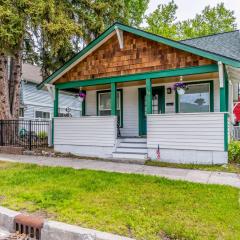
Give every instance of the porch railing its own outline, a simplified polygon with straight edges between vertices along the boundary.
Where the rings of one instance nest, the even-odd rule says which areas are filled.
[[[232,129],[232,138],[235,140],[239,141],[240,139],[240,126],[233,126]]]
[[[51,131],[50,128],[50,122],[48,121],[36,120],[28,120],[20,119],[18,120],[0,120],[0,146],[9,146],[22,147],[25,149],[33,150],[31,149],[36,148],[43,148],[48,147],[49,143],[49,139],[48,138]]]

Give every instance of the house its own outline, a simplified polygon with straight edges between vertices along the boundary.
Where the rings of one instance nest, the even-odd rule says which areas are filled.
[[[20,117],[26,119],[38,119],[47,120],[53,118],[53,100],[51,96],[47,90],[37,90],[36,86],[42,82],[41,69],[37,66],[25,63],[22,67],[21,96],[20,94],[21,104],[20,113]],[[80,103],[76,97],[76,93],[62,92],[59,97],[60,98],[59,113],[66,116],[71,115],[76,117],[80,115]]]
[[[208,164],[220,164],[227,163],[228,158],[229,127],[232,120],[232,113],[235,88],[238,84],[240,71],[240,36],[239,31],[225,33],[178,42],[119,23],[115,23],[97,38],[39,85],[37,89],[43,89],[51,85],[54,95],[54,147],[56,151],[69,152],[85,156],[146,159],[146,158],[170,162]],[[85,116],[78,118],[66,118],[58,116],[58,107],[61,101],[59,97],[59,91],[79,88],[87,94],[84,100],[85,110]]]

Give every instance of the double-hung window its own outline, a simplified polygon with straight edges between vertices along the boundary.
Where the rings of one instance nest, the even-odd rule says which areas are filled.
[[[100,116],[107,116],[111,115],[111,92],[109,91],[104,91],[102,92],[98,92],[97,95],[97,103],[98,101],[97,114]],[[117,110],[118,122],[120,125],[121,128],[122,126],[122,92],[123,91],[119,90],[117,92]]]

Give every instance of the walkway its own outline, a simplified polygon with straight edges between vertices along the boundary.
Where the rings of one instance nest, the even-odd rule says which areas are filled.
[[[228,185],[240,188],[240,178],[239,174],[210,171],[205,171],[185,169],[180,169],[161,167],[155,167],[135,164],[131,164],[110,162],[98,160],[86,160],[66,158],[58,158],[38,156],[15,155],[5,154],[0,154],[0,160],[5,161],[27,163],[31,163],[40,165],[51,166],[55,166],[70,167],[76,169],[82,169],[101,170],[109,172],[132,173],[140,174],[153,175],[163,177],[170,179],[179,180],[183,180],[193,182],[203,183]]]

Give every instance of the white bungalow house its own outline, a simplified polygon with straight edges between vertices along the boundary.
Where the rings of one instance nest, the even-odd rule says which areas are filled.
[[[50,94],[46,89],[42,90],[37,90],[36,86],[42,82],[41,70],[40,67],[26,63],[24,63],[22,67],[22,74],[21,89],[20,100],[21,98],[20,117],[22,119],[31,119],[48,120],[52,119],[53,115],[53,110],[54,106],[53,101]],[[70,115],[74,117],[80,117],[80,104],[79,100],[75,97],[77,93],[68,92],[64,91],[59,94],[61,104],[59,106],[60,110],[60,114],[63,116]]]
[[[115,23],[64,65],[45,80],[38,85],[38,89],[43,89],[48,86],[54,96],[54,147],[56,151],[69,152],[84,156],[109,157],[117,158],[154,159],[168,162],[210,164],[222,164],[228,162],[229,125],[231,121],[234,93],[234,88],[238,85],[240,70],[240,36],[239,31],[235,31],[178,42],[125,25],[119,23]],[[87,93],[84,100],[85,110],[85,116],[68,118],[59,117],[59,90],[75,89]]]

